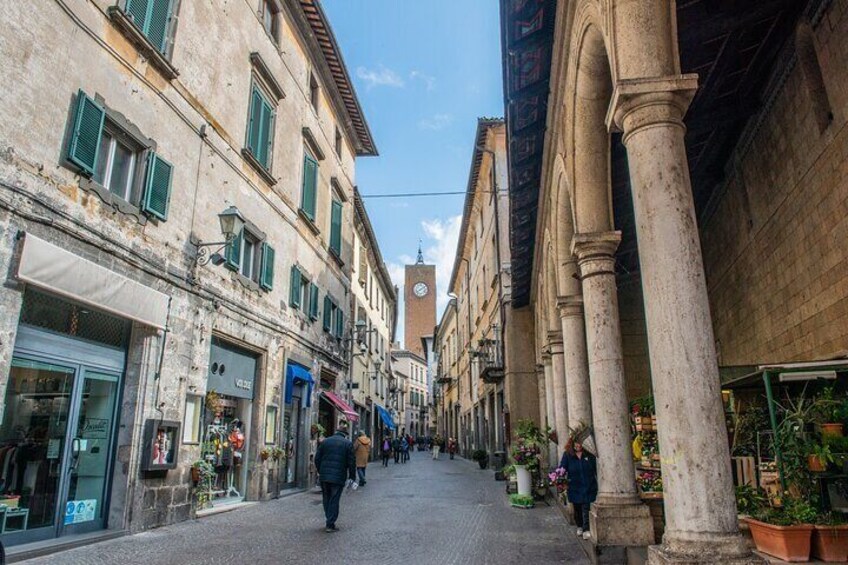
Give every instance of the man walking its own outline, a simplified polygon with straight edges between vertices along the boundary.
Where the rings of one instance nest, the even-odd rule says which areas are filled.
[[[347,424],[341,423],[334,435],[324,440],[320,445],[315,456],[315,464],[319,474],[323,497],[323,505],[326,521],[326,532],[337,532],[336,522],[339,514],[340,498],[347,480],[355,481],[356,473],[356,461],[352,442],[347,439]]]
[[[368,462],[371,446],[371,440],[361,430],[357,432],[357,438],[354,444],[354,448],[356,460],[356,466],[359,482],[359,486],[364,486],[366,483],[366,469]]]

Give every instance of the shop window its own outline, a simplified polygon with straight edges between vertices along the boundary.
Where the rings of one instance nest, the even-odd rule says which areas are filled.
[[[80,90],[78,95],[67,152],[67,161],[105,193],[136,206],[148,215],[167,221],[173,171],[173,166],[152,150],[152,141],[144,138],[116,113],[110,110],[98,100],[93,99]]]
[[[201,433],[203,397],[196,395],[187,395],[183,427],[183,444],[196,444],[200,443]]]
[[[265,444],[277,444],[277,426],[278,408],[275,406],[266,406],[265,423]]]

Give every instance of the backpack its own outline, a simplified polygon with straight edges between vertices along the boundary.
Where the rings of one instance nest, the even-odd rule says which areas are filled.
[[[383,451],[389,451],[391,446],[388,439],[385,439],[382,447]]]

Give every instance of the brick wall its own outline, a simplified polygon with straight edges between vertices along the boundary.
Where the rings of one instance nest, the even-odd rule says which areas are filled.
[[[848,352],[848,167],[848,7],[845,2],[834,1],[814,28],[815,45],[833,118],[822,132],[815,117],[810,82],[797,64],[787,75],[750,146],[735,169],[711,216],[701,221],[704,259],[721,366],[831,358]]]

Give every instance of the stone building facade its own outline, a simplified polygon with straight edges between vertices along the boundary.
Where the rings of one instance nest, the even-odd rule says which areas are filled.
[[[425,436],[429,434],[430,420],[430,394],[427,385],[427,367],[426,360],[413,352],[405,350],[393,351],[393,357],[395,361],[395,372],[398,377],[399,390],[403,393],[396,406],[398,417],[397,421],[400,432],[405,431],[414,437]]]
[[[394,341],[397,319],[397,289],[392,283],[361,196],[355,190],[355,203],[353,257],[352,310],[355,314],[354,323],[358,325],[357,334],[360,345],[353,347],[352,380],[353,386],[351,398],[360,417],[359,428],[372,438],[379,437],[383,429],[377,405],[386,408],[390,400],[391,354],[391,345]]]
[[[624,558],[627,546],[649,545],[649,563],[758,563],[739,533],[720,383],[725,377],[765,363],[826,360],[845,356],[845,252],[835,243],[846,230],[846,101],[848,11],[842,2],[823,0],[752,5],[677,2],[580,0],[575,2],[501,3],[510,163],[512,278],[512,306],[534,310],[533,346],[539,367],[540,418],[560,429],[591,423],[598,456],[599,496],[591,511],[592,542],[607,559]],[[662,456],[665,528],[661,541],[654,538],[648,510],[641,501],[634,479],[627,401],[650,392],[654,395]]]
[[[474,151],[456,256],[448,291],[455,296],[436,333],[435,351],[439,354],[436,379],[442,388],[436,412],[454,420],[454,432],[464,453],[479,448],[492,453],[506,450],[509,434],[506,415],[515,420],[538,417],[537,377],[532,353],[521,334],[528,331],[520,318],[529,316],[529,308],[522,311],[507,308],[510,298],[510,278],[508,176],[506,153],[506,131],[503,119],[479,119],[474,144]]]
[[[343,336],[348,330],[354,231],[355,158],[377,153],[324,13],[314,0],[182,1],[95,0],[88,2],[10,3],[1,15],[0,67],[6,80],[0,121],[0,262],[4,272],[0,387],[4,415],[0,441],[18,454],[14,477],[4,477],[4,493],[20,495],[20,507],[28,513],[28,529],[4,534],[4,543],[13,544],[103,529],[137,531],[189,519],[198,507],[189,467],[197,460],[209,461],[216,473],[207,495],[216,511],[219,504],[276,497],[282,488],[304,486],[309,482],[310,432],[323,391],[340,393],[348,365]],[[244,224],[225,245],[219,214],[227,210]],[[275,447],[288,457],[264,458]]]

